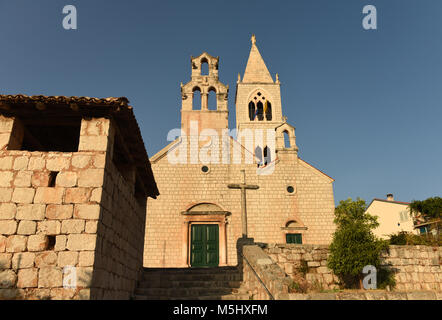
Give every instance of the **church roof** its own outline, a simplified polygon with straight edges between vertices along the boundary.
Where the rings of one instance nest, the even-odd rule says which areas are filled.
[[[242,82],[245,83],[273,83],[273,80],[260,53],[256,45],[256,39],[253,34],[251,39],[252,45],[250,52],[249,57],[244,75]]]

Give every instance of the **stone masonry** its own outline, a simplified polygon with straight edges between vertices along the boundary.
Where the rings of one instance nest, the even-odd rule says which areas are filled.
[[[402,291],[414,291],[425,290],[442,291],[442,248],[438,247],[420,246],[401,246],[391,245],[389,252],[382,255],[383,265],[391,269],[395,272],[396,287],[395,290]],[[299,269],[303,264],[307,264],[306,280],[320,288],[327,289],[334,289],[338,288],[339,280],[327,266],[327,259],[329,255],[329,251],[328,246],[310,245],[276,244],[269,244],[263,249],[274,262],[278,264],[285,273],[292,277],[296,274],[300,273]]]
[[[146,197],[158,195],[144,147],[132,110],[125,98],[111,98],[105,99],[54,97],[0,96],[0,299],[128,299],[134,290],[142,265]],[[67,124],[78,118],[77,144],[73,143],[75,150],[71,152],[50,150],[64,147],[56,139],[58,134],[71,130]],[[56,134],[43,135],[48,126],[63,125],[66,119],[66,127]],[[144,156],[145,163],[140,166],[134,154]],[[116,161],[117,154],[120,158],[124,149],[128,161]],[[76,288],[63,288],[64,284],[75,284]],[[123,131],[125,127],[132,128],[133,132]],[[130,147],[121,146],[123,140]]]

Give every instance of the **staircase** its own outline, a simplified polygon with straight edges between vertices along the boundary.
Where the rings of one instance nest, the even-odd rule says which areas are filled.
[[[218,267],[216,268],[145,268],[133,297],[136,300],[248,300],[249,296],[245,291],[240,288],[242,280],[242,275],[236,267]]]

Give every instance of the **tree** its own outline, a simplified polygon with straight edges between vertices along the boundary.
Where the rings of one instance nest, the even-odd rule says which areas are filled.
[[[442,212],[442,198],[438,197],[432,197],[422,201],[414,200],[409,204],[410,212],[416,214],[416,215],[421,214],[425,220],[425,221],[430,222],[435,222],[434,227],[436,230],[438,240],[439,236],[439,222]]]
[[[372,216],[366,212],[367,205],[365,201],[359,198],[355,202],[350,198],[341,201],[335,210],[335,222],[337,226],[330,249],[330,256],[328,260],[328,267],[340,278],[342,283],[347,287],[362,287],[363,269],[365,265],[372,265],[379,269],[381,262],[380,257],[380,253],[388,248],[388,243],[375,237],[372,230],[378,226],[377,217]]]
[[[442,213],[442,198],[438,197],[434,197],[421,201],[415,200],[411,202],[409,206],[411,211],[415,213],[420,213],[429,219],[439,219]]]

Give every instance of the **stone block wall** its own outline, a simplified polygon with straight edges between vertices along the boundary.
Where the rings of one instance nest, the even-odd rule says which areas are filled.
[[[408,291],[413,290],[427,290],[442,291],[442,269],[441,264],[442,248],[438,247],[418,246],[390,246],[389,253],[385,253],[382,257],[383,265],[387,266],[395,271],[396,290]],[[327,259],[329,255],[329,251],[328,246],[322,245],[269,244],[263,249],[270,257],[275,262],[291,277],[299,273],[303,265],[306,272],[305,276],[307,281],[315,286],[319,289],[333,289],[338,288],[339,279],[327,267]]]
[[[242,263],[243,279],[241,286],[242,290],[248,293],[250,298],[254,300],[270,300],[277,299],[281,296],[287,296],[289,286],[292,281],[284,272],[259,246],[253,245],[247,245],[242,248],[242,255],[243,259]]]
[[[131,192],[133,188],[126,183],[112,163],[113,133],[110,119],[82,119],[78,152],[33,152],[17,150],[8,150],[7,145],[12,141],[15,134],[13,128],[18,119],[1,117],[0,122],[0,284],[0,299],[73,299],[128,298],[133,291],[142,263],[145,210],[145,204],[136,200]],[[63,288],[63,283],[76,280],[77,288]],[[63,271],[66,266],[75,267],[75,274]]]

